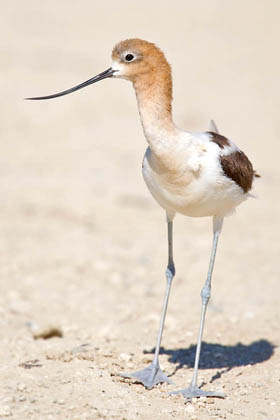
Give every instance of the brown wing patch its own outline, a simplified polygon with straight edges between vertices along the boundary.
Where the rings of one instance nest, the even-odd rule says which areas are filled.
[[[215,143],[222,149],[227,146],[230,146],[229,140],[225,137],[215,132],[210,131],[206,132],[211,135],[211,139],[210,140]]]
[[[241,151],[237,151],[225,156],[221,156],[220,159],[223,170],[226,176],[231,179],[242,188],[245,193],[246,193],[251,189],[254,176],[254,172],[253,167],[251,163],[245,154]]]

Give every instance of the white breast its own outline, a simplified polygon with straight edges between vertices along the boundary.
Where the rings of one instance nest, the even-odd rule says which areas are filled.
[[[178,212],[187,216],[198,217],[219,215],[223,216],[232,212],[234,208],[247,198],[249,194],[244,194],[243,190],[233,181],[224,175],[220,162],[221,150],[218,145],[210,141],[210,136],[206,133],[197,133],[193,134],[186,132],[181,132],[180,135],[168,150],[168,156],[156,155],[149,147],[146,151],[143,162],[143,173],[144,179],[151,193],[160,206],[164,208],[170,214]],[[223,154],[238,150],[232,142],[230,146],[222,151]]]

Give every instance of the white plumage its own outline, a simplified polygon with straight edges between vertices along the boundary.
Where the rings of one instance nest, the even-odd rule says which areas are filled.
[[[179,131],[178,136],[172,139],[172,142],[168,149],[169,151],[170,167],[164,167],[158,159],[156,155],[152,153],[150,148],[148,148],[144,157],[142,170],[145,182],[151,193],[160,206],[164,208],[170,216],[176,212],[192,217],[217,216],[224,216],[229,214],[242,202],[247,199],[248,195],[231,179],[225,176],[220,161],[220,157],[239,150],[232,142],[222,150],[217,144],[211,141],[211,136],[207,133],[192,133]]]

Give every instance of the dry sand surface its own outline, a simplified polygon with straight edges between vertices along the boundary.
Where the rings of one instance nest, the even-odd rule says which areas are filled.
[[[1,8],[1,125],[0,287],[1,338],[0,347],[0,419],[33,420],[54,420],[221,419],[280,420],[279,214],[280,92],[279,25],[280,1],[247,0],[169,1],[45,1],[27,0],[4,2]],[[141,161],[146,145],[141,129],[132,88],[127,81],[107,80],[67,97],[47,102],[28,102],[21,99],[26,96],[50,94],[82,82],[110,66],[110,50],[117,41],[133,36],[154,41],[164,50],[173,67],[174,83],[174,118],[179,126],[192,130],[207,130],[209,120],[214,117],[222,133],[232,138],[250,157],[262,178],[255,182],[254,198],[239,207],[236,215],[226,220],[217,255],[212,294],[207,317],[199,379],[204,388],[225,391],[227,398],[194,401],[185,405],[182,397],[168,395],[168,391],[186,386],[191,378],[200,312],[200,291],[206,274],[211,244],[211,220],[176,217],[175,222],[175,258],[177,273],[172,290],[160,358],[163,367],[176,385],[159,385],[150,391],[117,376],[118,372],[130,371],[147,366],[152,357],[165,285],[164,274],[167,250],[164,213],[149,195],[141,176]],[[63,337],[39,338],[42,333],[57,335],[61,330]]]

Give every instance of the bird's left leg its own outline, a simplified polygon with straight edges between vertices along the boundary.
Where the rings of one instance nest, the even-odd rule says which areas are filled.
[[[210,298],[211,290],[211,283],[212,275],[215,259],[219,236],[222,230],[223,218],[217,217],[213,217],[213,241],[210,261],[208,273],[206,281],[201,291],[202,307],[201,313],[201,317],[196,353],[195,360],[194,371],[191,383],[188,388],[177,391],[171,393],[174,394],[180,393],[188,400],[195,397],[218,397],[223,398],[226,396],[220,392],[205,391],[201,389],[197,386],[197,380],[198,370],[201,348],[203,331],[204,327],[206,311],[208,303]]]
[[[142,370],[129,374],[120,374],[120,376],[127,378],[133,378],[144,385],[147,389],[152,389],[154,385],[164,382],[173,383],[163,372],[160,367],[159,362],[159,357],[160,347],[164,325],[166,314],[170,291],[173,278],[175,274],[175,268],[173,258],[173,217],[167,215],[168,231],[168,263],[166,271],[166,289],[162,312],[159,329],[157,342],[153,360],[151,364],[146,368]]]

